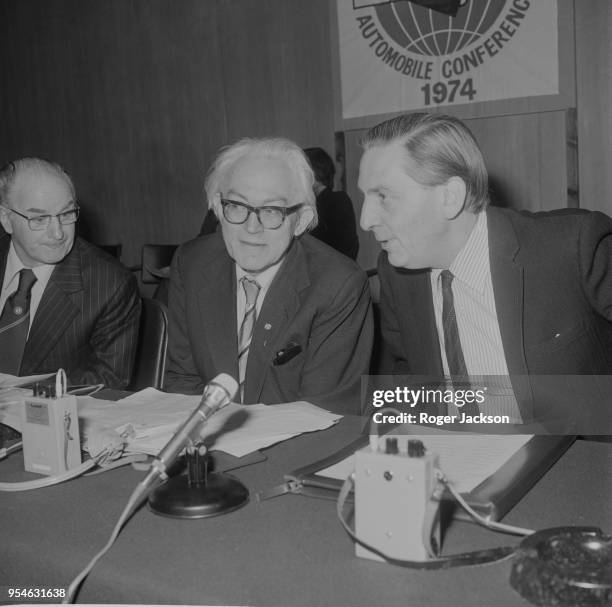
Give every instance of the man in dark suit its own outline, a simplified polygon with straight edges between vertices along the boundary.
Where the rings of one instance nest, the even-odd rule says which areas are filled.
[[[304,150],[315,175],[314,190],[316,198],[317,224],[309,233],[352,259],[358,258],[359,242],[356,227],[355,215],[352,203],[346,192],[334,191],[335,166],[333,160],[321,147],[305,148]]]
[[[304,400],[341,411],[359,411],[360,375],[367,373],[373,334],[367,278],[355,263],[303,233],[317,221],[312,187],[313,174],[301,149],[286,139],[244,139],[220,152],[206,180],[207,199],[220,221],[221,233],[200,237],[182,246],[173,259],[170,288],[169,361],[165,386],[170,392],[197,393],[217,374],[224,371],[239,379],[240,391],[236,399],[246,403],[274,403]]]
[[[75,236],[75,224],[79,212],[72,180],[58,165],[39,159],[27,158],[10,163],[0,171],[0,221],[7,234],[0,239],[0,372],[23,375],[55,372],[64,367],[71,385],[100,383],[113,388],[125,388],[130,380],[136,348],[140,311],[140,300],[135,279],[121,264],[94,246]]]
[[[612,370],[612,220],[604,214],[567,209],[548,213],[525,213],[489,207],[487,170],[476,142],[462,121],[443,115],[407,114],[379,124],[366,134],[358,184],[365,196],[360,226],[373,232],[383,250],[380,260],[382,334],[392,358],[391,371],[430,376],[484,375],[511,378],[514,397],[499,410],[518,422],[571,417],[580,429],[581,407],[589,399],[591,422],[611,419],[606,409],[593,413],[598,401],[607,402]],[[591,375],[588,381],[570,377]]]

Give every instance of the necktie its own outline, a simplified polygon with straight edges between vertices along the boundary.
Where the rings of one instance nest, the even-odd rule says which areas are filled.
[[[244,399],[244,387],[246,376],[246,370],[248,354],[256,318],[256,305],[257,299],[260,289],[260,285],[255,281],[245,276],[240,280],[246,296],[245,314],[241,324],[238,336],[238,357],[239,379],[240,397],[241,403]]]
[[[7,300],[0,316],[0,371],[14,375],[18,375],[29,328],[31,289],[37,278],[31,269],[25,268],[20,271],[20,275],[18,288]]]
[[[441,279],[443,300],[442,320],[444,335],[444,342],[450,377],[453,383],[459,379],[467,380],[468,374],[460,340],[454,304],[454,298],[452,288],[452,283],[454,276],[449,270],[443,270],[440,275]],[[462,407],[462,412],[468,415],[476,415],[478,412],[478,406],[474,403],[468,403]]]

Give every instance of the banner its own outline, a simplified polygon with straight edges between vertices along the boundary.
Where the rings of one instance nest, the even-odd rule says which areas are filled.
[[[557,0],[468,0],[462,3],[454,17],[407,0],[337,0],[342,104],[342,117],[346,119],[370,115],[523,97],[559,94]]]

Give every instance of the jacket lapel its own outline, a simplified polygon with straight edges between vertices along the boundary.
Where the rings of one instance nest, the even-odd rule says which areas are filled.
[[[8,235],[0,238],[0,290],[2,287],[6,266],[8,254],[10,246],[11,240]]]
[[[269,288],[256,323],[249,352],[246,375],[246,385],[245,402],[260,402],[263,387],[273,359],[276,352],[287,344],[278,342],[284,334],[287,326],[300,307],[300,292],[310,285],[304,251],[299,240],[295,240],[283,263]],[[300,344],[304,350],[307,344]]]
[[[224,372],[238,378],[237,343],[236,299],[236,280],[234,263],[223,248],[222,252],[204,268],[200,276],[201,280],[195,291],[195,296],[198,302],[200,326],[199,339],[205,340],[208,344],[208,349],[217,372]]]
[[[526,379],[528,372],[525,355],[524,342],[524,267],[516,260],[520,247],[514,226],[501,210],[491,208],[487,212],[490,266],[496,309],[504,352],[509,373],[513,381],[513,386],[523,419],[531,419],[533,415],[533,405],[532,396],[528,381],[521,381],[521,377]]]
[[[56,344],[59,339],[68,329],[77,315],[81,312],[72,295],[83,290],[80,255],[77,241],[67,257],[55,266],[37,309],[28,337],[24,352],[21,374],[29,374],[35,372],[39,366]]]
[[[404,351],[407,361],[407,371],[412,375],[422,375],[438,377],[443,377],[443,368],[432,300],[430,270],[414,270],[392,269],[400,275],[400,286],[394,295],[397,302],[402,302],[405,312],[399,315],[399,319]],[[404,371],[400,367],[397,371]]]

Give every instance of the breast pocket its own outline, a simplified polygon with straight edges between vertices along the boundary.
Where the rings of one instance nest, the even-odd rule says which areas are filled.
[[[561,328],[547,340],[529,346],[525,348],[530,373],[553,374],[563,373],[572,374],[592,373],[599,365],[598,361],[602,358],[601,344],[593,327],[587,320],[569,327]]]
[[[301,350],[294,354],[287,360],[286,356],[277,354],[270,368],[270,371],[276,385],[276,391],[282,396],[282,400],[286,402],[300,399],[300,391],[302,371],[305,359],[305,353]]]

